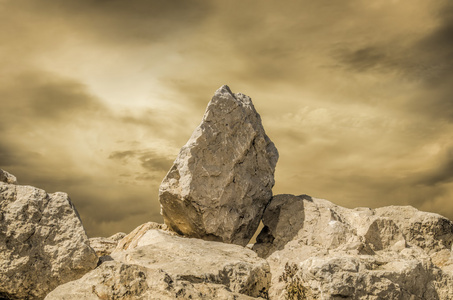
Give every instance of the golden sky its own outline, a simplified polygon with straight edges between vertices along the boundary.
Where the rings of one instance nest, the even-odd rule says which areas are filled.
[[[205,1],[181,0],[67,0],[0,0],[0,167],[17,176],[20,183],[37,186],[49,192],[62,191],[69,193],[90,236],[107,236],[119,231],[127,232],[147,221],[162,222],[159,212],[158,187],[179,151],[200,121],[206,106],[216,89],[227,83],[233,91],[251,96],[267,132],[280,152],[274,193],[309,194],[347,207],[397,205],[412,205],[423,210],[436,212],[453,219],[453,1],[413,0],[278,1],[260,0]]]

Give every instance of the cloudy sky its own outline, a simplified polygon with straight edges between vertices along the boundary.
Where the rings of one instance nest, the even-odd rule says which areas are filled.
[[[227,83],[233,91],[251,96],[268,134],[280,151],[274,193],[309,194],[347,207],[397,205],[410,205],[453,218],[453,5],[449,0],[417,0],[275,1],[115,0],[0,0],[0,167],[16,175],[20,183],[37,186],[49,192],[66,191],[76,206],[90,236],[107,236],[119,231],[127,232],[147,221],[161,221],[157,196],[159,185],[179,151],[200,121],[206,106],[216,89]]]

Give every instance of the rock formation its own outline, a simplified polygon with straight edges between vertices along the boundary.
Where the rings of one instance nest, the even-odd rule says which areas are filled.
[[[150,222],[143,224],[134,229],[131,233],[127,234],[124,238],[120,240],[115,250],[117,251],[127,250],[130,248],[135,248],[140,245],[144,245],[148,243],[144,237],[147,232],[153,229],[158,230],[162,230],[171,235],[177,235],[173,232],[168,230],[168,227],[164,224],[160,224],[153,222]]]
[[[1,169],[0,170],[0,182],[11,184],[17,184],[17,180],[15,176],[9,173],[8,172]]]
[[[207,108],[201,123],[195,130],[188,142],[182,148],[173,165],[160,186],[159,195],[161,210],[165,223],[173,230],[183,235],[193,237],[242,245],[246,245],[257,229],[264,209],[272,196],[272,188],[274,184],[274,171],[278,157],[277,150],[264,131],[259,114],[256,111],[250,98],[240,93],[233,94],[227,86],[222,86],[214,95]]]
[[[410,206],[392,206],[375,209],[363,208],[349,209],[338,206],[328,201],[305,196],[277,195],[272,199],[263,216],[264,227],[253,248],[261,257],[266,257],[270,265],[272,274],[271,299],[300,299],[366,299],[453,299],[453,259],[451,251],[453,240],[453,222],[437,214],[422,212]]]
[[[48,194],[43,190],[34,187],[8,184],[15,181],[15,177],[1,170],[2,183],[0,181],[0,298],[13,299],[42,299],[49,292],[60,284],[79,278],[87,272],[96,266],[98,259],[94,251],[89,245],[88,239],[77,212],[67,194],[59,192]]]
[[[159,226],[148,223],[139,227],[123,239],[128,242],[117,248],[111,255],[113,261],[107,261],[80,279],[60,286],[49,294],[45,299],[92,299],[98,297],[102,299],[213,299],[253,299],[249,297],[267,296],[270,280],[268,263],[253,252],[240,246],[196,239],[179,237],[164,230],[154,229],[142,230],[146,227],[150,228]]]
[[[147,300],[199,299],[208,300],[214,299],[225,300],[245,300],[258,299],[241,294],[233,292],[223,285],[206,283],[199,283],[173,279],[164,271],[153,269],[149,269],[140,265],[126,264],[114,261],[110,261],[104,263],[95,270],[87,274],[80,279],[60,286],[50,293],[45,299],[48,300],[70,300],[125,299],[130,300],[134,299]]]
[[[453,300],[453,222],[437,214],[424,212],[408,206],[391,206],[374,209],[364,208],[349,209],[305,195],[278,195],[272,198],[273,175],[278,156],[277,150],[265,133],[258,115],[249,97],[231,92],[227,86],[223,86],[215,94],[208,106],[202,122],[182,149],[160,187],[159,196],[165,224],[145,223],[127,235],[120,233],[108,238],[87,238],[77,213],[67,195],[63,193],[48,194],[44,191],[30,186],[19,186],[14,176],[0,169],[0,299],[90,300],[95,299],[207,299],[319,299],[323,300],[348,299],[366,300],[393,299],[409,300],[420,299]],[[264,226],[251,250],[245,247],[262,217]]]
[[[126,235],[126,233],[119,232],[109,237],[98,237],[90,238],[89,241],[90,246],[94,249],[98,257],[106,256],[110,255],[113,250],[117,247],[119,241],[123,239]]]

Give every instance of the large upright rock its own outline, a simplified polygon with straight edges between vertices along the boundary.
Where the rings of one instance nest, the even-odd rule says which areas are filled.
[[[29,186],[21,186],[0,182],[0,299],[42,299],[49,292],[60,284],[79,278],[96,266],[98,259],[94,251],[89,245],[88,239],[77,212],[66,193],[47,194],[44,190]]]
[[[195,130],[188,142],[181,150],[173,165],[160,186],[159,195],[161,210],[165,223],[176,232],[187,236],[242,245],[246,245],[258,227],[264,209],[272,196],[272,188],[274,184],[274,172],[278,157],[277,150],[264,131],[259,114],[256,111],[249,97],[240,93],[235,94],[225,85],[218,89],[209,104],[201,123]]]
[[[453,299],[453,255],[451,251],[453,243],[453,222],[437,214],[419,211],[410,206],[392,206],[375,209],[363,208],[350,209],[338,206],[328,201],[307,196],[276,195],[267,207],[263,217],[264,228],[257,238],[257,242],[253,248],[259,255],[266,258],[271,268],[272,284],[269,295],[271,299],[401,299]]]

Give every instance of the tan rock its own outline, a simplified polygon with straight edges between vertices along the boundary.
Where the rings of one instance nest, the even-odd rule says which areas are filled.
[[[270,280],[268,263],[263,259],[259,258],[253,251],[240,246],[216,242],[206,241],[199,239],[178,237],[161,230],[152,229],[145,232],[138,241],[130,245],[127,250],[122,250],[119,246],[110,256],[115,260],[123,263],[139,265],[150,269],[163,270],[176,280],[182,280],[197,283],[201,282],[226,285],[231,291],[255,297],[266,295],[269,287]]]
[[[15,176],[9,173],[8,172],[1,169],[0,170],[0,182],[11,184],[17,184],[17,180]]]
[[[98,237],[90,238],[89,241],[90,245],[95,251],[98,257],[106,256],[111,254],[110,253],[117,247],[119,241],[126,236],[126,234],[121,232],[115,234],[110,237]]]
[[[261,296],[267,296],[270,280],[269,266],[265,260],[260,258],[251,250],[235,245],[206,241],[198,239],[180,237],[160,229],[148,229],[160,227],[157,223],[148,223],[141,226],[125,237],[122,241],[132,241],[125,250],[119,245],[111,255],[114,260],[105,262],[79,280],[70,282],[58,287],[47,296],[45,300],[56,299],[202,299],[254,299]]]
[[[182,280],[175,280],[163,270],[151,269],[142,266],[112,261],[108,261],[78,280],[67,283],[58,287],[45,298],[47,300],[91,300],[106,299],[139,300],[148,300],[197,299],[210,300],[210,299],[231,300],[241,300],[258,299],[241,294],[236,293],[231,291],[223,285],[207,283],[194,283]]]
[[[264,131],[259,114],[256,111],[250,98],[240,93],[234,95],[227,86],[222,86],[215,94],[208,106],[202,121],[180,152],[173,165],[160,186],[159,195],[161,210],[165,222],[170,228],[178,233],[186,236],[237,244],[245,246],[256,231],[265,207],[272,196],[272,188],[274,184],[274,171],[278,157],[277,150]]]
[[[270,299],[340,299],[452,299],[453,291],[453,265],[451,250],[453,234],[453,222],[439,215],[419,211],[411,207],[392,206],[375,209],[363,208],[350,209],[338,206],[328,201],[307,196],[277,195],[272,200],[265,212],[263,218],[264,227],[258,237],[253,249],[268,261],[271,268],[272,284],[270,291]]]
[[[128,234],[118,241],[117,250],[118,251],[122,250],[126,250],[130,248],[135,248],[139,245],[143,245],[146,244],[146,240],[142,241],[143,236],[150,230],[153,229],[166,231],[169,235],[177,235],[169,230],[168,232],[168,228],[165,224],[161,224],[153,222],[149,222],[136,227],[132,232]]]
[[[96,266],[98,259],[94,251],[89,245],[88,239],[78,214],[67,194],[59,192],[52,194],[48,194],[43,190],[32,187],[0,183],[0,295],[5,298],[18,299],[42,299],[49,292],[60,284],[79,278]]]

